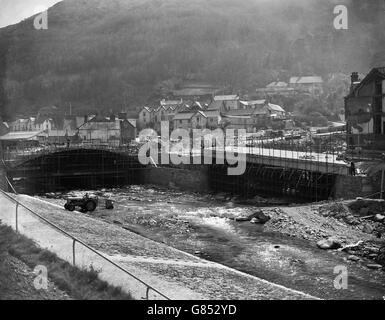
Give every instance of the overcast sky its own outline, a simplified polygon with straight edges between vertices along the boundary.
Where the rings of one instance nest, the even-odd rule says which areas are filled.
[[[9,25],[17,23],[24,19],[33,15],[36,13],[43,11],[61,0],[0,0],[0,28]]]

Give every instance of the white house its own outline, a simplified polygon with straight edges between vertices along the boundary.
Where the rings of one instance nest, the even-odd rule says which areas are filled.
[[[301,76],[299,77],[291,77],[289,82],[289,86],[294,89],[297,90],[307,92],[314,96],[322,95],[323,91],[323,83],[324,83],[321,77],[317,76]]]

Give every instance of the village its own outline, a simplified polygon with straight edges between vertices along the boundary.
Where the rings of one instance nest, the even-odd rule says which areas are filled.
[[[210,84],[198,82],[187,82],[182,88],[173,91],[156,103],[136,108],[137,111],[127,110],[108,114],[103,116],[99,114],[75,115],[70,111],[65,111],[55,106],[48,106],[40,108],[36,115],[31,115],[27,118],[18,118],[11,122],[0,122],[0,140],[3,147],[7,148],[46,145],[85,144],[106,144],[114,146],[126,145],[141,141],[138,135],[143,129],[151,128],[159,134],[162,123],[166,122],[170,130],[183,128],[187,130],[200,129],[245,129],[250,138],[257,137],[261,139],[276,138],[299,139],[311,133],[316,134],[322,134],[333,132],[343,132],[346,127],[344,114],[341,112],[335,121],[325,121],[321,124],[314,123],[310,124],[302,123],[296,117],[295,113],[286,111],[284,106],[273,102],[281,100],[286,97],[310,97],[315,99],[323,93],[324,82],[320,76],[304,76],[302,77],[291,77],[288,82],[278,81],[267,84],[265,88],[257,88],[250,100],[249,95],[229,94],[222,94],[221,89]]]

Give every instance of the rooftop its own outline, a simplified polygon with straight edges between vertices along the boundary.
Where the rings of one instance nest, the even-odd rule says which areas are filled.
[[[280,112],[285,112],[285,110],[281,107],[278,105],[273,104],[269,103],[268,104],[268,108],[273,111]]]
[[[187,120],[192,118],[195,114],[195,112],[185,112],[181,113],[177,113],[174,118],[174,120]]]
[[[18,132],[11,132],[6,134],[2,136],[0,136],[0,140],[3,141],[10,141],[25,140],[29,140],[35,137],[41,133],[43,131],[20,131]]]
[[[239,99],[238,95],[219,95],[214,97],[214,101],[230,101],[239,100]]]
[[[288,84],[285,82],[278,81],[270,83],[265,87],[268,88],[274,88],[278,87],[282,88],[287,87]]]
[[[310,84],[319,83],[323,83],[323,81],[321,77],[317,76],[303,76],[299,77],[291,77],[289,83],[292,84]]]

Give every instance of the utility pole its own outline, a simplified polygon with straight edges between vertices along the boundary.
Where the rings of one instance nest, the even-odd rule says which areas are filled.
[[[382,169],[381,187],[381,190],[380,199],[383,199],[384,193],[384,183],[385,173],[385,169],[383,168]]]

